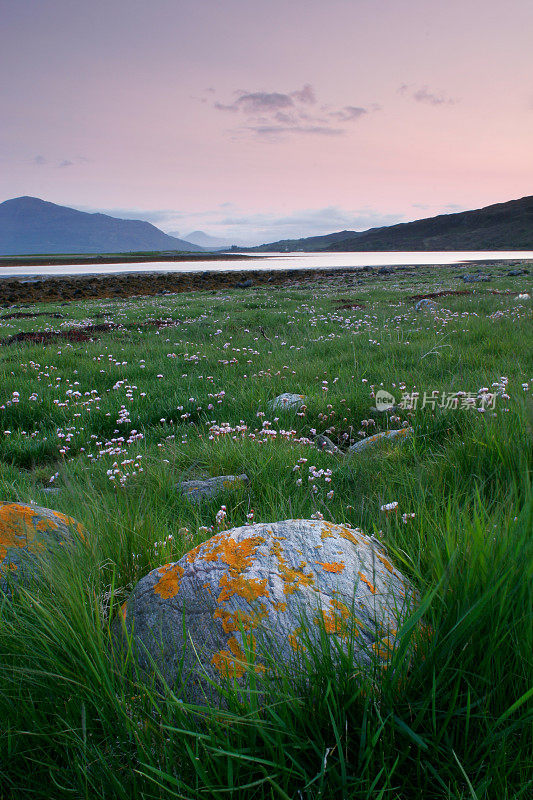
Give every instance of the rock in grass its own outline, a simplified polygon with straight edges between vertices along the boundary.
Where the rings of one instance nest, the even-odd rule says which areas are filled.
[[[423,298],[416,303],[415,308],[416,312],[435,312],[437,309],[437,305],[434,301],[429,298]]]
[[[405,439],[412,432],[411,428],[408,427],[396,430],[391,430],[377,433],[358,442],[350,446],[347,451],[347,454],[352,454],[359,453],[369,448],[385,441]]]
[[[317,448],[322,451],[328,452],[332,454],[338,454],[341,452],[338,447],[334,444],[330,438],[324,435],[320,434],[315,436],[314,441]]]
[[[178,490],[189,500],[197,503],[204,499],[209,499],[226,490],[238,488],[250,482],[246,474],[236,475],[226,475],[180,482],[177,486]]]
[[[488,275],[484,275],[477,274],[473,275],[463,275],[461,279],[465,282],[489,282],[492,278]]]
[[[283,393],[275,398],[271,403],[272,410],[300,410],[304,404],[306,399],[304,395],[289,393]]]
[[[0,502],[0,592],[6,592],[10,582],[28,582],[41,556],[72,540],[74,536],[84,539],[83,527],[73,518],[47,508],[26,504]]]
[[[122,611],[142,671],[153,677],[153,665],[170,684],[182,679],[182,697],[204,703],[213,695],[209,680],[219,684],[228,677],[243,680],[240,686],[246,686],[247,663],[260,675],[265,670],[261,654],[266,646],[275,663],[291,663],[322,636],[329,642],[332,636],[342,648],[354,647],[354,661],[363,665],[377,658],[386,658],[394,644],[397,626],[413,606],[414,594],[412,587],[386,556],[381,546],[358,530],[322,521],[292,520],[243,526],[219,533],[189,552],[179,562],[162,565],[140,580]]]

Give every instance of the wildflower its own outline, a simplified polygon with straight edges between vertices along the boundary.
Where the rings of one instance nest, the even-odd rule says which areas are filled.
[[[398,504],[397,500],[392,502],[388,503],[381,506],[380,509],[383,512],[387,514],[390,512],[397,512],[398,508]]]

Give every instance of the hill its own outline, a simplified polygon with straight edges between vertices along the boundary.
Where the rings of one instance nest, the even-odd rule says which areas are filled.
[[[168,250],[177,251],[202,251],[202,247],[166,234],[148,222],[139,220],[125,220],[99,213],[87,213],[32,197],[25,196],[8,200],[0,204],[0,251],[1,255],[68,253],[101,253]]]
[[[508,250],[533,249],[533,195],[520,199],[493,205],[481,209],[439,216],[386,227],[374,228],[363,232],[345,231],[324,236],[274,242],[254,249],[264,251],[366,251]]]

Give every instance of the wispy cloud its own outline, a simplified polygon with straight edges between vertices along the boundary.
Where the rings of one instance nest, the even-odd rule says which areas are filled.
[[[301,88],[290,92],[244,91],[237,91],[235,100],[228,102],[214,101],[213,106],[216,110],[240,115],[245,118],[245,125],[238,130],[262,137],[274,139],[291,134],[330,136],[340,136],[348,130],[347,124],[358,121],[371,111],[379,110],[379,106],[375,105],[368,107],[348,105],[335,109],[322,105],[318,114],[313,107],[317,104],[316,93],[311,84],[306,84]]]
[[[434,106],[450,105],[454,105],[459,101],[455,98],[449,97],[444,91],[431,89],[426,85],[418,87],[408,84],[402,84],[398,89],[398,93],[407,97],[417,102]]]
[[[36,166],[48,166],[54,168],[67,168],[73,166],[91,163],[89,159],[83,156],[78,156],[71,158],[66,158],[59,161],[54,159],[50,160],[39,154],[35,156],[31,159],[31,163]]]

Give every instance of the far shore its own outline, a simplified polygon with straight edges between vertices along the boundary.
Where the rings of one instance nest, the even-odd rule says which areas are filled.
[[[212,292],[265,287],[292,287],[327,282],[344,289],[351,285],[355,288],[376,277],[385,282],[394,280],[399,275],[420,275],[425,269],[433,271],[441,266],[457,274],[458,279],[463,272],[484,272],[496,279],[507,274],[510,269],[524,268],[527,273],[533,266],[533,261],[517,260],[512,262],[508,260],[489,260],[482,262],[461,262],[450,265],[414,265],[358,267],[270,269],[233,271],[159,272],[132,272],[101,275],[92,274],[45,277],[38,276],[0,277],[0,305],[5,307],[20,304],[112,298],[118,299],[139,296],[151,296],[196,291],[208,291]]]
[[[245,258],[247,254],[210,252],[187,252],[173,253],[165,251],[161,252],[147,252],[98,254],[77,254],[9,255],[0,256],[0,267],[45,266],[60,266],[66,264],[72,265],[134,263],[159,262],[175,262],[235,260]]]

